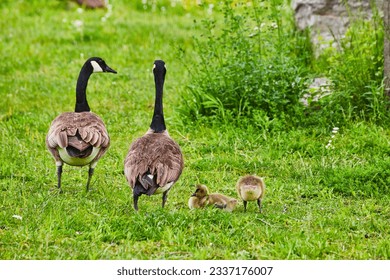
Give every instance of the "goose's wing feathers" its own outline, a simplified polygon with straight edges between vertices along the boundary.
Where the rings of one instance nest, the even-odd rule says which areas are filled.
[[[156,183],[160,186],[164,186],[168,183],[177,181],[181,174],[184,165],[183,158],[179,145],[166,134],[162,133],[155,133],[151,134],[147,134],[133,142],[125,160],[125,174],[128,181],[131,186],[134,187],[137,180],[141,180],[143,176],[150,174],[156,177]]]
[[[65,148],[70,145],[78,149],[82,150],[91,145],[95,147],[108,148],[110,142],[108,134],[103,121],[95,114],[91,112],[83,112],[79,113],[71,112],[65,113],[58,116],[52,123],[46,138],[46,142],[49,149],[55,149],[58,147]]]

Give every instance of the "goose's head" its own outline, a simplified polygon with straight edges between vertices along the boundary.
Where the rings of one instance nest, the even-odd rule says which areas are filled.
[[[155,60],[154,63],[153,68],[153,72],[155,75],[160,73],[161,75],[162,73],[163,77],[165,76],[166,72],[165,62],[162,60]]]
[[[91,68],[92,66],[93,73],[104,72],[109,72],[114,73],[116,74],[117,72],[108,66],[102,58],[98,57],[92,57],[87,60],[86,64],[90,64]]]
[[[208,190],[207,186],[205,185],[198,184],[196,187],[196,191],[191,195],[200,199],[207,196],[209,191]]]

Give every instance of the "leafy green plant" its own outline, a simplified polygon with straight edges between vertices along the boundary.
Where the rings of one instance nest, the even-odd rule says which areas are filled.
[[[326,52],[320,60],[324,60],[327,66],[323,65],[325,75],[330,78],[333,84],[333,93],[322,101],[322,109],[329,119],[343,121],[350,119],[370,120],[373,121],[383,121],[388,120],[388,111],[389,101],[384,94],[383,75],[383,48],[384,36],[383,23],[375,6],[373,6],[374,15],[371,20],[357,19],[352,20],[345,37],[337,41],[339,50]]]
[[[234,6],[231,1],[224,1],[220,8],[223,14],[223,24],[216,19],[207,19],[202,21],[204,33],[202,38],[195,38],[195,51],[199,58],[198,64],[190,69],[192,81],[189,87],[189,95],[184,98],[184,107],[182,111],[185,117],[194,120],[202,116],[213,117],[223,120],[229,117],[235,118],[239,117],[252,118],[255,112],[262,111],[271,119],[288,117],[289,121],[302,115],[303,106],[299,101],[300,96],[306,85],[307,71],[305,65],[305,59],[310,55],[310,51],[305,40],[298,36],[291,21],[281,21],[284,15],[282,9],[285,1],[275,0],[258,7],[254,1],[251,6]],[[297,48],[289,46],[302,46]],[[303,49],[306,54],[302,55]]]

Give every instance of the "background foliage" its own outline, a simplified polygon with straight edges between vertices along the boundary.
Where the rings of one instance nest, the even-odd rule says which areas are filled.
[[[344,38],[337,42],[338,48],[330,47],[324,51],[319,59],[314,58],[307,32],[296,31],[290,8],[286,10],[285,1],[255,1],[240,5],[233,1],[226,1],[217,6],[223,15],[222,19],[218,18],[204,19],[201,24],[202,35],[195,38],[195,49],[200,60],[196,66],[190,69],[192,80],[189,86],[189,96],[184,101],[184,116],[192,121],[204,116],[214,116],[221,120],[228,118],[266,118],[280,120],[287,126],[307,125],[312,123],[326,125],[330,122],[340,124],[352,120],[387,121],[389,102],[383,93],[383,23],[376,7],[372,7],[375,16],[370,20],[353,20]],[[316,95],[327,98],[309,98],[307,106],[302,103],[302,98],[308,94],[307,89],[314,77],[329,77],[332,94],[323,95],[319,92],[309,92],[309,95]]]

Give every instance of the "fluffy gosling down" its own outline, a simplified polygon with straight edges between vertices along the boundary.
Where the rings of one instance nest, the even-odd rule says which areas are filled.
[[[109,136],[104,123],[100,117],[90,111],[86,96],[86,90],[89,79],[92,73],[103,72],[118,73],[106,64],[104,60],[98,57],[92,57],[87,60],[82,67],[77,81],[76,92],[76,103],[74,112],[66,112],[61,114],[53,120],[46,138],[46,145],[55,160],[57,168],[57,187],[61,192],[61,182],[62,168],[64,163],[74,166],[82,166],[89,165],[88,181],[86,186],[87,192],[89,189],[90,181],[97,163],[100,158],[105,154],[110,144]]]
[[[209,194],[207,186],[198,184],[195,191],[191,196],[188,201],[188,205],[190,209],[203,208],[209,205],[213,206],[217,208],[224,209],[225,211],[232,212],[237,204],[237,200],[222,194],[216,193]]]
[[[248,175],[241,177],[238,181],[236,185],[236,189],[239,196],[243,201],[245,212],[247,208],[247,202],[250,201],[257,201],[258,206],[261,213],[261,201],[264,195],[265,189],[265,184],[262,178],[254,175]]]
[[[162,193],[162,207],[164,207],[167,199],[167,195],[172,186],[179,178],[182,172],[184,164],[182,153],[178,144],[170,137],[165,125],[163,111],[163,104],[162,100],[163,94],[163,88],[166,71],[165,63],[161,60],[155,60],[153,69],[155,84],[155,102],[153,118],[150,127],[144,136],[135,140],[131,145],[124,163],[124,172],[127,180],[133,192],[133,197],[134,209],[138,212],[138,199],[142,194],[153,195]]]

